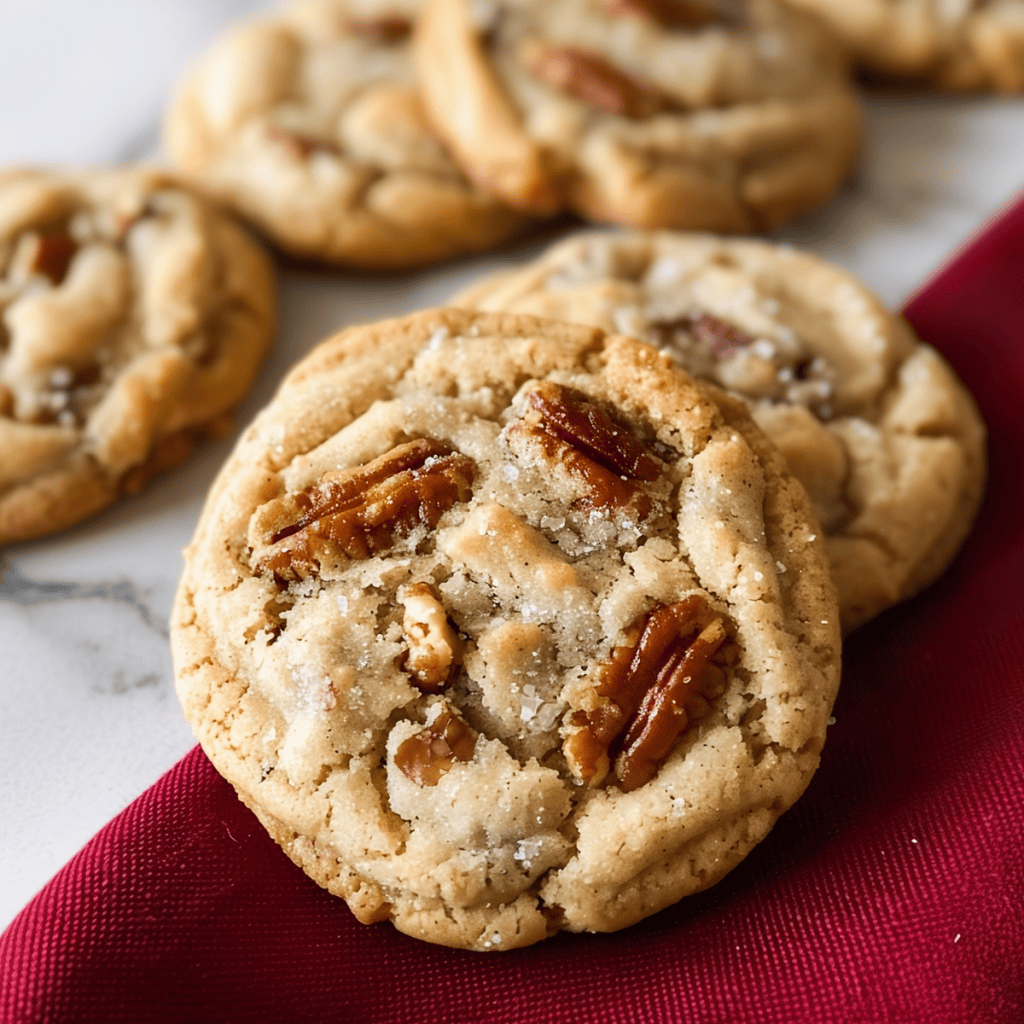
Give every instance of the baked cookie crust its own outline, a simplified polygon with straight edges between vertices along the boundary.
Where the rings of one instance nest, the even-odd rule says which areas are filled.
[[[824,551],[805,493],[739,403],[694,381],[648,345],[603,331],[520,316],[437,310],[344,332],[311,352],[245,433],[212,489],[189,549],[172,619],[172,647],[181,705],[209,757],[293,860],[368,923],[383,920],[428,941],[480,951],[529,945],[559,930],[620,929],[716,881],[743,858],[799,796],[816,768],[838,682],[840,645],[837,609]]]
[[[419,11],[418,0],[297,0],[260,19],[245,23],[219,40],[178,87],[165,119],[165,143],[174,163],[205,189],[246,217],[282,250],[297,256],[373,270],[414,267],[493,245],[518,227],[523,219],[474,186],[463,176],[426,121],[409,51],[412,28]]]
[[[847,80],[845,60],[812,20],[767,0],[717,4],[686,0],[495,0],[484,5],[467,0],[428,0],[419,27],[416,54],[428,112],[462,164],[480,185],[516,208],[545,215],[567,207],[592,220],[638,228],[678,228],[744,232],[778,226],[827,199],[851,168],[859,147],[861,111]]]
[[[275,284],[269,261],[259,245],[231,220],[166,173],[142,169],[64,172],[25,169],[0,173],[0,451],[0,544],[64,529],[110,503],[121,494],[137,491],[155,473],[185,458],[200,437],[225,429],[225,414],[245,395],[271,339],[275,320]]]
[[[859,64],[883,76],[927,80],[939,88],[954,91],[992,90],[1008,94],[1024,92],[1024,0],[970,0],[941,3],[930,0],[786,0],[791,5],[818,16],[848,49]]]
[[[972,399],[940,355],[917,339],[903,318],[891,315],[861,283],[844,271],[810,255],[762,242],[670,233],[631,234],[595,232],[564,240],[527,267],[483,279],[450,300],[459,307],[536,314],[634,335],[672,354],[689,372],[727,388],[746,400],[755,419],[786,457],[791,470],[807,489],[826,537],[845,630],[849,632],[889,606],[916,593],[945,569],[968,534],[981,500],[985,475],[985,429]]]

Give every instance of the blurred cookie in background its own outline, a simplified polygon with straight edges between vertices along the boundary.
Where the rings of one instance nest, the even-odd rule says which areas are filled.
[[[492,245],[512,232],[523,219],[466,180],[426,121],[409,51],[419,0],[295,0],[263,18],[243,24],[220,39],[185,78],[169,106],[165,122],[165,142],[174,164],[260,229],[276,246],[293,255],[360,268],[401,268],[422,265]]]
[[[15,169],[0,174],[0,497],[0,543],[19,540],[59,530],[104,507],[121,494],[138,490],[153,474],[182,460],[202,436],[225,429],[225,415],[245,394],[270,343],[275,324],[275,284],[270,263],[262,248],[232,220],[166,174],[142,168],[72,172]]]
[[[861,116],[858,101],[848,83],[846,59],[813,19],[768,0],[427,0],[417,39],[418,67],[430,116],[472,178],[513,207],[542,215],[568,208],[591,220],[640,228],[681,228],[744,232],[774,228],[827,200],[852,167],[859,149]]]
[[[1024,91],[1024,0],[953,0],[930,2],[919,0],[786,0],[790,5],[816,15],[850,51],[857,63],[870,73],[885,78],[925,80],[942,89],[957,91],[988,90],[1011,94]]]

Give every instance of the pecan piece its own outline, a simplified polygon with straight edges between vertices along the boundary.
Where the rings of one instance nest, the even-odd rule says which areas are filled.
[[[289,155],[298,160],[304,160],[316,153],[338,154],[339,150],[336,144],[331,141],[320,138],[304,133],[283,128],[279,126],[270,126],[267,130],[267,137],[271,142],[284,148]]]
[[[387,15],[374,19],[347,19],[343,21],[343,29],[349,33],[368,42],[384,45],[392,45],[401,41],[409,36],[413,26],[410,20],[399,15]]]
[[[420,439],[401,445],[365,465],[325,474],[318,484],[269,504],[260,512],[257,531],[269,549],[259,553],[254,564],[257,572],[272,573],[282,581],[296,581],[317,572],[324,556],[346,555],[352,559],[367,558],[392,546],[397,535],[406,535],[419,525],[433,529],[447,510],[469,498],[475,469],[471,460],[432,439]]]
[[[531,74],[548,85],[604,112],[634,119],[644,119],[657,113],[669,106],[669,99],[651,84],[621,70],[599,54],[580,48],[547,44],[537,44],[529,48],[526,63]]]
[[[664,27],[672,29],[690,29],[725,20],[721,12],[714,9],[711,5],[700,0],[604,0],[603,7],[608,14],[614,17],[630,16],[646,18]]]
[[[424,692],[438,692],[455,676],[462,662],[463,643],[432,587],[425,583],[416,583],[406,588],[401,599],[404,606],[403,630],[408,642],[408,650],[400,665],[413,679],[414,685]]]
[[[563,747],[573,773],[592,786],[600,785],[611,773],[624,791],[629,792],[650,781],[688,725],[709,713],[709,701],[722,693],[725,681],[723,671],[711,661],[727,637],[724,624],[700,595],[692,595],[673,605],[661,605],[626,632],[631,642],[614,650],[610,659],[599,667],[595,692],[600,703],[590,710],[574,712],[570,717],[570,730]]]
[[[747,347],[754,342],[754,338],[739,328],[705,312],[695,311],[690,315],[691,331],[695,338],[705,345],[717,358],[728,358],[741,349]]]
[[[31,270],[44,274],[55,285],[60,285],[66,276],[71,262],[78,247],[76,242],[63,230],[55,230],[39,234],[31,265]]]
[[[586,494],[575,505],[587,512],[633,508],[640,519],[646,518],[652,510],[652,500],[634,481],[654,482],[662,472],[643,442],[628,430],[616,425],[606,411],[575,390],[550,382],[536,382],[526,394],[526,409],[522,417],[507,429],[506,436],[510,449],[524,459],[538,455],[548,463],[583,481]]]
[[[697,342],[717,359],[726,359],[752,344],[755,339],[739,328],[703,311],[693,310],[687,315],[671,321],[656,321],[650,325],[662,344],[671,344],[676,330],[687,330]]]
[[[421,786],[435,786],[456,762],[467,762],[472,759],[477,737],[463,719],[451,707],[446,707],[431,725],[402,742],[396,750],[394,760],[397,767],[411,780]]]

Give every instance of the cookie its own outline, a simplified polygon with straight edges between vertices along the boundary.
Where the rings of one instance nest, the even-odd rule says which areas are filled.
[[[419,5],[417,0],[301,0],[239,27],[220,40],[183,82],[169,108],[165,125],[165,145],[177,166],[259,228],[276,246],[293,255],[363,268],[401,268],[417,266],[489,246],[510,234],[523,220],[467,181],[426,122],[410,55],[410,36]]]
[[[479,281],[451,300],[466,308],[522,312],[578,322],[633,335],[669,352],[688,371],[743,396],[758,423],[786,456],[790,469],[807,489],[825,534],[846,632],[932,582],[948,565],[968,533],[982,495],[986,465],[984,427],[972,399],[940,355],[917,339],[903,318],[891,315],[861,283],[839,268],[788,247],[702,235],[593,233],[566,239],[529,266]]]
[[[846,77],[846,66],[813,21],[767,0],[731,3],[670,0],[427,0],[417,43],[418,66],[429,113],[472,178],[514,207],[543,215],[567,207],[592,220],[641,228],[681,228],[744,232],[778,226],[827,199],[852,166],[859,144],[860,110]]]
[[[1005,93],[1024,92],[1024,0],[975,0],[971,2],[923,3],[919,0],[786,0],[791,5],[818,16],[866,69],[887,78],[898,77],[928,80],[938,87],[954,91],[993,90]]]
[[[817,765],[838,680],[839,621],[824,548],[805,494],[739,402],[694,381],[648,345],[599,330],[519,316],[441,310],[348,330],[321,345],[297,366],[241,439],[211,491],[190,547],[171,622],[177,689],[189,721],[212,761],[293,860],[368,923],[385,920],[424,940],[479,951],[528,945],[556,931],[617,930],[713,883],[743,858],[801,793]]]
[[[107,505],[121,494],[138,491],[153,474],[182,460],[201,436],[225,429],[227,411],[244,395],[270,342],[275,319],[275,286],[269,261],[257,243],[222,213],[163,173],[135,168],[77,173],[19,169],[0,174],[0,460],[0,544],[60,530]]]

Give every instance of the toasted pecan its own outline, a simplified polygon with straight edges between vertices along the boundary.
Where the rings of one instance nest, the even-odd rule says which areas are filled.
[[[390,15],[372,19],[346,19],[343,23],[344,29],[351,34],[369,42],[385,45],[393,45],[409,37],[414,26],[410,19],[397,15]]]
[[[433,530],[443,514],[457,503],[468,500],[475,471],[471,460],[433,439],[419,439],[397,447],[365,465],[326,474],[317,485],[276,500],[260,512],[255,564],[256,572],[269,573],[288,583],[318,572],[323,556],[342,554],[352,558],[367,558],[394,545],[396,536],[406,535],[419,525]]]
[[[548,85],[606,113],[637,119],[650,117],[669,106],[669,98],[654,86],[636,76],[623,71],[598,53],[575,47],[538,43],[528,48],[527,67],[531,74]]]
[[[722,13],[710,5],[699,0],[603,0],[602,5],[607,13],[616,17],[626,16],[643,17],[667,28],[676,29],[687,29],[698,28],[724,20]]]
[[[633,791],[652,779],[678,739],[691,723],[709,713],[710,703],[724,688],[724,674],[711,660],[727,638],[724,622],[701,595],[692,595],[671,605],[660,605],[630,629],[628,644],[615,648],[610,659],[598,668],[594,708],[572,713],[563,749],[574,773],[590,785],[599,785],[611,776],[625,792]]]
[[[78,246],[74,240],[65,230],[55,230],[39,234],[31,266],[33,270],[48,277],[55,286],[63,282]]]
[[[683,330],[687,332],[717,359],[729,358],[755,342],[754,337],[737,327],[705,311],[695,309],[684,316],[675,319],[655,321],[651,323],[651,329],[663,344],[670,344],[676,331]]]
[[[409,674],[417,688],[425,692],[438,692],[450,681],[461,665],[464,645],[433,588],[429,584],[420,582],[406,587],[401,598],[404,607],[403,630],[408,646],[400,666]]]
[[[400,744],[395,753],[394,760],[397,767],[410,779],[421,786],[435,786],[456,762],[467,762],[472,759],[477,737],[465,721],[448,705],[431,725],[410,737]]]
[[[626,428],[616,425],[603,408],[572,389],[550,382],[538,382],[527,391],[524,415],[507,429],[506,436],[510,449],[522,457],[545,462],[583,482],[584,494],[575,504],[580,510],[606,512],[632,508],[640,519],[647,518],[653,507],[652,499],[635,481],[654,482],[662,471],[645,443]]]

